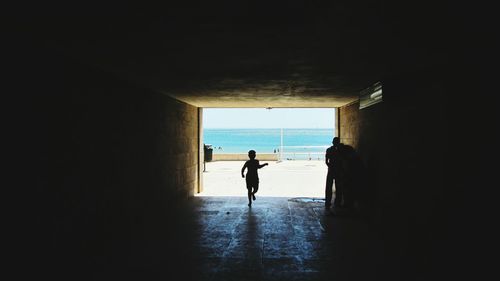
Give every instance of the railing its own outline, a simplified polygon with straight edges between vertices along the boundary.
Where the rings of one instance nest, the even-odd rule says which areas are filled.
[[[217,153],[212,155],[212,161],[244,161],[248,160],[248,154],[246,153]],[[262,161],[277,161],[279,155],[274,153],[259,153],[258,155],[258,159]]]
[[[328,146],[283,146],[280,153],[278,153],[278,157],[279,161],[292,160],[324,160],[325,152]]]
[[[284,146],[274,152],[268,153],[258,153],[258,160],[273,161],[302,160],[320,160],[324,161],[325,157],[325,152],[328,146]],[[246,152],[236,153],[225,153],[217,152],[212,154],[212,161],[223,161],[236,160],[241,161],[248,160],[248,155]]]
[[[310,153],[304,152],[285,152],[281,154],[278,156],[279,161],[294,160],[324,160],[325,153],[315,152],[308,152]]]

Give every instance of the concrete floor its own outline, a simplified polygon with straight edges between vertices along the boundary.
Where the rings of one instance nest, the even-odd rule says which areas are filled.
[[[333,216],[324,214],[323,200],[317,199],[278,197],[258,197],[250,209],[247,205],[247,198],[227,196],[197,196],[189,199],[186,205],[171,215],[171,219],[163,222],[157,222],[158,233],[165,233],[160,229],[167,228],[166,234],[157,235],[139,243],[134,249],[120,247],[122,255],[114,256],[115,261],[102,261],[102,270],[92,268],[91,277],[71,280],[163,280],[202,281],[251,280],[255,281],[274,280],[315,280],[319,281],[370,280],[447,280],[430,274],[416,262],[407,261],[408,257],[397,255],[400,247],[388,247],[373,223],[366,219],[342,213]],[[70,276],[88,274],[72,271],[64,274]]]
[[[243,280],[327,280],[331,281],[358,280],[437,280],[426,274],[417,262],[402,259],[404,253],[398,241],[383,236],[371,219],[355,216],[346,211],[330,215],[325,214],[323,196],[326,171],[321,161],[271,163],[261,170],[261,187],[252,207],[248,207],[245,185],[240,173],[242,162],[211,162],[204,176],[206,187],[204,193],[194,196],[172,213],[167,221],[155,222],[157,235],[139,243],[137,247],[116,257],[115,267],[106,266],[103,270],[94,272],[91,280],[191,280],[210,281]]]
[[[194,197],[193,202],[198,218],[198,235],[195,243],[196,265],[191,273],[196,275],[198,280],[375,280],[377,260],[372,255],[376,246],[370,234],[369,224],[359,219],[346,217],[324,216],[323,200],[308,200],[304,198],[268,197],[258,197],[253,206],[249,209],[246,197]]]
[[[242,161],[218,161],[206,163],[206,171],[204,175],[204,191],[196,196],[193,200],[198,219],[198,235],[195,243],[196,247],[199,280],[368,280],[375,275],[375,263],[370,258],[369,249],[375,246],[369,234],[369,225],[365,221],[351,217],[344,217],[325,216],[324,203],[324,187],[327,170],[323,161],[297,161],[271,162],[267,161],[270,165],[259,170],[260,186],[256,199],[250,209],[247,204],[245,181],[241,176]]]

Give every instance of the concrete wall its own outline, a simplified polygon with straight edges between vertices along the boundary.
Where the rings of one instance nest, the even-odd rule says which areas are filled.
[[[23,149],[18,156],[24,163],[23,176],[18,178],[27,194],[37,199],[32,202],[22,202],[27,217],[36,221],[27,233],[31,236],[23,241],[29,257],[24,257],[25,264],[29,264],[30,271],[60,279],[88,280],[105,278],[108,272],[121,272],[121,268],[128,268],[128,272],[142,272],[152,269],[182,266],[171,259],[173,253],[179,255],[178,239],[185,239],[190,235],[183,235],[181,205],[188,204],[188,197],[193,194],[198,184],[199,171],[198,108],[186,104],[116,78],[112,75],[84,65],[58,54],[39,49],[28,52],[17,62],[22,78],[18,85],[19,103],[23,103],[22,113],[23,119],[18,126],[23,132],[20,138]],[[88,276],[89,272],[101,276]],[[112,280],[117,276],[107,276]]]
[[[340,133],[341,141],[356,148],[366,167],[365,182],[360,194],[364,201],[365,213],[372,218],[375,226],[381,234],[388,260],[380,262],[385,266],[404,271],[424,274],[421,269],[437,268],[445,264],[438,258],[445,255],[444,245],[434,244],[448,232],[446,225],[451,215],[445,206],[451,206],[450,201],[453,196],[445,191],[444,174],[444,152],[446,145],[445,121],[446,115],[444,84],[439,75],[428,73],[419,73],[387,78],[383,82],[383,102],[364,109],[359,110],[359,103],[354,103],[339,109]]]
[[[198,187],[195,193],[199,193],[203,192],[203,173],[205,170],[204,157],[204,150],[203,129],[203,108],[198,108],[198,135],[199,143],[198,147],[199,149],[198,156],[199,162],[198,160],[199,165],[198,174],[199,172],[198,181]]]

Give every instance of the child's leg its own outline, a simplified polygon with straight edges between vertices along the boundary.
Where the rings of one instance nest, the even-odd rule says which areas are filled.
[[[249,205],[251,205],[252,201],[251,202],[252,198],[252,189],[251,187],[247,189],[248,191],[248,197]]]
[[[257,193],[257,192],[259,188],[259,182],[258,181],[254,183],[253,188],[253,194]]]
[[[256,200],[255,194],[258,190],[259,184],[258,182],[255,182],[253,186],[253,190],[252,194],[253,200]]]
[[[248,179],[247,177],[246,179],[246,183],[248,198],[248,202],[249,200],[248,206],[251,206],[252,192],[252,184]]]

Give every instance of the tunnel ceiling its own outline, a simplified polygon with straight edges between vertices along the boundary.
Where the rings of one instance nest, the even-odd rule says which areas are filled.
[[[408,20],[409,12],[385,9],[380,1],[224,1],[196,4],[185,1],[182,5],[146,6],[133,6],[65,7],[67,12],[53,12],[50,7],[25,17],[34,24],[28,28],[44,44],[84,63],[93,65],[119,76],[199,107],[338,107],[356,100],[360,90],[398,71],[412,70],[436,59],[419,43],[422,25]]]

